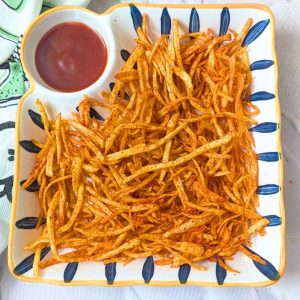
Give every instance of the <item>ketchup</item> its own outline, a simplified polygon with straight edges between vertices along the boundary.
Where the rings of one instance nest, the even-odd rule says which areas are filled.
[[[41,39],[37,47],[35,55],[35,61],[37,70],[42,79],[52,88],[64,92],[73,92],[81,90],[91,85],[100,77],[104,70],[107,62],[107,51],[105,43],[99,34],[88,26],[80,22],[65,22],[55,26],[46,33]]]

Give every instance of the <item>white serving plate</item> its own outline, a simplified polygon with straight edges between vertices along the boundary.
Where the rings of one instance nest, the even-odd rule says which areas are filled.
[[[283,200],[283,166],[280,136],[280,109],[278,95],[278,68],[275,50],[275,32],[273,15],[267,7],[257,4],[230,4],[225,8],[221,5],[182,5],[138,4],[130,8],[128,4],[120,4],[109,9],[106,13],[99,15],[85,9],[71,6],[57,7],[46,12],[35,20],[25,34],[22,42],[21,55],[23,65],[30,82],[30,88],[20,101],[18,109],[16,133],[16,157],[13,198],[8,257],[9,268],[13,275],[20,279],[32,282],[45,282],[70,285],[111,285],[115,286],[145,284],[164,286],[181,284],[211,286],[264,286],[276,282],[285,270],[285,220]],[[139,12],[148,14],[152,37],[158,37],[161,32],[161,20],[169,17],[178,19],[184,32],[188,32],[190,25],[196,25],[199,18],[201,30],[206,30],[209,26],[218,34],[220,28],[227,30],[226,22],[230,20],[230,28],[240,31],[247,18],[252,17],[254,26],[244,43],[248,45],[249,56],[253,71],[252,99],[261,110],[261,114],[256,118],[259,124],[252,129],[254,135],[259,161],[259,186],[258,190],[260,205],[258,210],[261,215],[269,217],[272,226],[266,227],[267,235],[263,237],[257,236],[253,237],[253,251],[269,262],[264,268],[239,252],[231,263],[233,268],[240,270],[239,274],[227,273],[214,263],[204,262],[208,270],[203,272],[184,266],[179,269],[166,266],[154,266],[152,258],[137,260],[126,266],[119,264],[106,267],[101,263],[88,262],[76,264],[58,264],[42,270],[38,278],[33,278],[32,269],[32,253],[23,249],[25,245],[35,240],[41,232],[35,229],[23,229],[31,227],[39,213],[39,205],[35,193],[21,190],[20,182],[27,178],[34,164],[36,154],[25,150],[19,142],[33,139],[42,140],[46,137],[39,125],[39,117],[28,110],[36,111],[35,102],[38,97],[46,104],[48,114],[52,117],[61,112],[65,117],[75,110],[84,93],[97,97],[100,90],[108,89],[110,83],[114,80],[113,76],[123,63],[120,51],[124,49],[130,52],[133,48],[136,35],[133,20],[138,19]],[[107,66],[102,76],[92,85],[84,90],[72,93],[62,93],[49,88],[38,75],[34,61],[35,49],[41,37],[52,27],[66,21],[80,21],[93,28],[101,34],[108,48],[108,59]],[[97,110],[105,118],[105,111]],[[28,224],[28,217],[33,217]]]

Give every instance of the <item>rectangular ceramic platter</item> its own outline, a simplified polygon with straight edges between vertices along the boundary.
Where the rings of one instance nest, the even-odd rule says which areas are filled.
[[[9,266],[11,271],[33,252],[23,250],[24,246],[36,240],[41,232],[35,229],[19,229],[15,227],[15,222],[26,217],[38,217],[40,208],[35,193],[20,190],[20,181],[26,179],[35,162],[36,154],[28,152],[19,146],[19,141],[35,139],[45,140],[45,132],[34,123],[27,110],[36,111],[35,102],[37,98],[42,99],[51,118],[60,112],[67,118],[75,109],[85,93],[97,98],[101,90],[109,90],[109,83],[114,81],[114,75],[124,63],[120,54],[120,49],[132,50],[135,46],[134,41],[136,34],[128,5],[124,4],[112,8],[102,16],[76,7],[58,8],[47,12],[37,19],[28,30],[22,42],[22,61],[31,84],[30,89],[19,104],[16,133],[16,163],[13,206],[9,246]],[[275,95],[272,99],[254,102],[262,112],[256,119],[260,125],[253,129],[257,153],[261,154],[259,162],[259,213],[264,216],[275,216],[274,226],[266,228],[267,236],[254,236],[252,249],[262,257],[268,260],[281,275],[285,265],[285,247],[284,243],[285,225],[282,189],[283,181],[280,136],[280,112],[277,85],[277,64],[274,46],[274,21],[271,13],[265,6],[247,4],[243,5],[229,5],[230,27],[239,33],[248,17],[253,18],[253,25],[264,20],[270,20],[270,22],[257,38],[249,44],[248,49],[251,63],[262,60],[270,60],[266,68],[253,71],[252,94],[263,91]],[[37,44],[42,35],[56,24],[70,20],[83,22],[97,30],[103,36],[108,48],[108,65],[102,77],[94,84],[85,90],[74,93],[61,93],[52,90],[45,85],[37,74],[34,63],[34,55]],[[257,269],[252,260],[239,252],[229,264],[235,269],[240,270],[239,274],[227,273],[223,286],[261,286],[274,283]],[[150,28],[150,37],[160,37],[162,11],[165,6],[170,17],[179,19],[181,32],[188,32],[192,6],[174,5],[137,5],[138,11],[148,14],[148,24]],[[103,263],[84,262],[79,264],[71,285],[83,284],[108,285]],[[125,266],[117,264],[113,286],[144,284],[142,273],[145,260],[139,259]],[[195,5],[202,32],[210,28],[218,35],[221,21],[222,5]],[[57,264],[41,271],[39,278],[34,279],[30,270],[18,278],[29,281],[64,284],[64,272],[67,264]],[[217,286],[216,264],[206,261],[201,264],[208,268],[205,272],[191,269],[186,284],[194,285]],[[156,266],[149,285],[179,285],[179,269],[166,266]],[[97,110],[102,116],[106,116],[105,111]],[[260,62],[257,67],[263,67]]]

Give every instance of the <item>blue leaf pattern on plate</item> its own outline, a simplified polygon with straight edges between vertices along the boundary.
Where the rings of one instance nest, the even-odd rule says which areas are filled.
[[[180,266],[178,274],[178,277],[181,284],[185,284],[186,283],[189,276],[191,267],[190,266],[189,264],[184,264]]]
[[[268,19],[266,19],[255,24],[249,31],[246,35],[242,43],[242,47],[248,45],[258,38],[263,32],[270,22],[270,20]]]
[[[265,265],[257,262],[253,260],[253,262],[257,269],[269,279],[273,281],[279,280],[280,276],[278,272],[274,266],[268,261],[264,258],[259,255],[249,248],[245,246],[244,246],[247,250],[263,259],[266,263]]]
[[[14,272],[17,275],[22,275],[31,269],[32,269],[33,265],[34,258],[35,254],[32,254],[23,260],[15,267]],[[41,260],[47,255],[50,250],[50,247],[42,249],[40,259]]]
[[[34,124],[36,125],[42,129],[44,129],[44,125],[40,114],[37,113],[30,109],[29,108],[28,113],[29,115]]]
[[[280,188],[278,185],[274,184],[265,184],[267,185],[262,185],[257,188],[257,194],[264,195],[268,195],[275,194],[279,192]]]
[[[36,217],[26,217],[17,221],[16,224],[15,224],[18,229],[35,229],[38,222],[38,218]],[[44,217],[41,222],[41,225],[44,225],[46,223],[46,219]]]
[[[90,117],[93,118],[97,119],[98,120],[104,121],[104,119],[96,110],[91,107],[90,108]],[[79,107],[77,105],[76,110],[79,111]]]
[[[268,219],[270,223],[267,225],[268,227],[277,226],[281,225],[281,218],[279,216],[273,215],[268,215],[263,217]]]
[[[223,285],[225,279],[227,275],[227,271],[221,266],[217,263],[216,264],[216,274],[218,285]]]
[[[253,62],[250,66],[251,71],[258,70],[266,69],[273,65],[275,63],[271,60],[261,60]]]
[[[30,192],[34,192],[39,191],[40,186],[38,184],[36,180],[30,184],[26,189],[26,191]],[[20,186],[22,186],[26,180],[23,180],[20,182]]]
[[[269,122],[266,122],[259,124],[249,129],[250,131],[262,133],[270,133],[276,131],[278,128],[278,123]]]
[[[96,110],[91,107],[90,110],[90,117],[93,118],[97,119],[98,120],[104,121],[104,119]]]
[[[168,11],[166,7],[165,6],[162,12],[161,19],[161,35],[168,34],[170,33],[171,29],[171,19],[169,15]]]
[[[153,258],[152,256],[148,256],[143,266],[142,273],[143,278],[145,283],[149,283],[151,280],[153,276],[154,272],[154,265]]]
[[[105,275],[107,279],[107,284],[112,285],[116,276],[116,263],[110,263],[105,265]]]
[[[269,100],[275,98],[275,95],[271,93],[264,91],[260,91],[255,93],[251,95],[250,96],[250,100],[252,101]]]
[[[142,16],[138,8],[133,4],[129,4],[130,10],[131,15],[134,27],[137,32],[138,27],[141,27],[142,25]]]
[[[109,87],[112,92],[113,89],[115,84],[116,83],[112,82],[110,84],[109,82]]]
[[[225,35],[227,32],[229,27],[230,21],[230,13],[228,8],[226,7],[225,6],[222,10],[221,15],[220,25],[219,36]]]
[[[70,262],[72,263],[68,263],[65,269],[64,274],[64,282],[68,283],[72,281],[76,273],[78,266],[78,262]]]
[[[130,100],[130,97],[125,91],[124,96],[124,100],[128,100],[126,101]]]
[[[258,160],[269,162],[275,162],[279,160],[279,156],[280,157],[278,152],[266,152],[262,153],[259,153],[258,156]]]
[[[199,32],[200,30],[200,22],[198,13],[196,9],[194,8],[192,8],[190,18],[189,27],[189,31],[190,33]]]
[[[124,49],[121,49],[120,54],[123,60],[126,61],[127,61],[130,55],[130,52]]]
[[[39,153],[41,149],[41,148],[36,145],[30,140],[23,140],[19,142],[20,146],[27,151],[31,153]]]

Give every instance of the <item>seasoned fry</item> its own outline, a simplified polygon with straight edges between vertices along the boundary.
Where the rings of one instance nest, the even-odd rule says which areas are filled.
[[[41,114],[41,116],[44,127],[46,133],[49,134],[50,129],[50,125],[46,111],[46,110],[42,102],[38,99],[37,98],[36,103],[37,108]]]
[[[143,24],[138,29],[137,45],[122,68],[115,76],[115,84],[111,92],[101,91],[102,100],[97,100],[85,95],[78,108],[78,113],[72,113],[72,119],[66,119],[61,114],[49,120],[42,102],[37,99],[37,107],[41,114],[46,134],[46,142],[33,142],[41,148],[32,171],[22,188],[26,188],[36,179],[40,187],[38,197],[41,208],[38,226],[46,219],[46,223],[40,237],[25,248],[35,250],[34,265],[34,276],[38,276],[39,269],[63,262],[100,261],[104,263],[119,262],[126,264],[135,259],[156,256],[156,264],[174,267],[187,264],[200,271],[206,270],[200,263],[206,259],[216,262],[228,272],[238,272],[227,263],[239,251],[259,263],[266,263],[246,248],[254,234],[264,235],[269,221],[261,216],[256,210],[259,203],[256,191],[258,184],[258,167],[253,138],[248,129],[256,121],[251,118],[259,113],[259,109],[249,101],[251,78],[247,48],[240,45],[250,27],[251,19],[247,21],[241,32],[217,36],[211,31],[180,35],[178,21],[173,19],[173,29],[170,35],[163,35],[156,41],[151,41],[147,34],[146,16],[143,16]],[[108,111],[108,115],[104,122],[90,116],[90,109],[97,106]],[[41,249],[45,247],[51,247],[52,257],[40,262]],[[72,252],[64,253],[63,248],[69,248]]]

